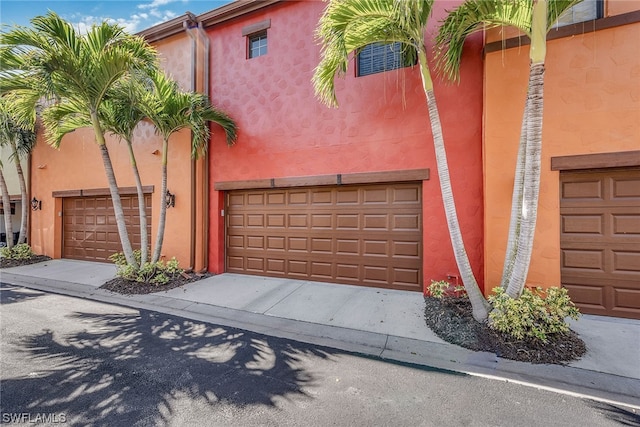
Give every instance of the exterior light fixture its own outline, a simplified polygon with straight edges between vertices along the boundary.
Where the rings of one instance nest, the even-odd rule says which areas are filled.
[[[34,196],[30,203],[31,204],[31,208],[33,211],[40,210],[41,210],[42,206],[42,201],[37,199]]]
[[[170,193],[169,189],[168,191],[167,189],[165,196],[165,200],[166,206],[167,208],[174,207],[175,207],[175,194]]]

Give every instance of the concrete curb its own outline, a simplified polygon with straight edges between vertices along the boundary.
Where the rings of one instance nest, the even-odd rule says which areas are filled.
[[[124,296],[89,285],[3,272],[1,281],[17,286],[133,308],[154,311],[190,319],[333,348],[369,357],[426,368],[433,368],[518,383],[614,404],[622,404],[640,410],[640,380],[632,378],[573,367],[557,365],[538,365],[502,359],[491,353],[476,352],[456,346],[340,327],[287,319],[198,302],[187,301],[154,294]]]

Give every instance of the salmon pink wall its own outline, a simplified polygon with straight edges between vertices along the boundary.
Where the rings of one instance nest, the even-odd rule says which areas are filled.
[[[62,240],[61,199],[54,199],[51,193],[55,191],[104,188],[108,185],[100,152],[95,140],[93,130],[88,128],[78,130],[64,137],[59,150],[54,149],[46,144],[40,131],[38,144],[32,155],[32,171],[31,194],[42,201],[42,210],[31,212],[31,242],[35,252],[58,258],[61,254]],[[175,256],[183,267],[189,266],[190,261],[189,232],[191,188],[190,173],[191,158],[190,151],[190,133],[185,131],[174,135],[170,138],[168,181],[170,191],[176,195],[176,207],[167,210],[167,221],[162,253],[167,260]],[[151,239],[154,244],[159,214],[159,204],[165,201],[160,194],[161,174],[161,139],[150,124],[142,123],[136,131],[134,138],[134,150],[143,185],[152,185],[156,188],[152,196],[152,226]],[[183,34],[156,44],[163,68],[173,75],[186,90],[189,84],[190,50],[187,36]],[[131,187],[135,184],[125,143],[108,136],[108,147],[119,187]]]
[[[352,61],[344,79],[339,78],[336,83],[339,108],[332,109],[318,102],[314,95],[311,78],[320,58],[320,49],[313,35],[325,2],[304,2],[285,2],[208,29],[211,43],[211,85],[213,102],[228,112],[239,123],[239,139],[236,147],[226,148],[222,132],[216,128],[210,149],[211,188],[216,182],[256,179],[427,168],[431,169],[431,179],[423,183],[424,209],[424,282],[457,272],[450,244],[441,199],[425,97],[417,66],[356,78]],[[436,80],[435,91],[441,116],[460,222],[474,269],[479,276],[482,270],[482,177],[481,154],[482,82],[481,39],[475,37],[466,52],[461,85],[452,85]],[[211,217],[210,271],[224,272],[224,224],[220,217],[223,201],[218,192],[212,191],[210,206]],[[268,32],[268,55],[246,60],[246,38],[242,36],[242,28],[267,19],[272,20]],[[426,39],[430,47],[435,24],[444,16],[444,9],[450,9],[460,2],[437,2]]]
[[[551,157],[637,150],[640,144],[640,22],[618,27],[550,41],[547,52],[544,97],[542,168],[538,218],[532,259],[528,279],[531,284],[545,286],[558,286],[560,282],[559,172],[550,170]],[[485,133],[484,138],[485,160],[485,282],[487,289],[497,285],[501,275],[507,235],[516,154],[528,75],[528,46],[487,54],[485,66]]]

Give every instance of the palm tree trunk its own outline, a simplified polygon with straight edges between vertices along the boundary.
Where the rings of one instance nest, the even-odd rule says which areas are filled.
[[[529,96],[529,118],[527,128],[526,162],[524,176],[521,230],[517,243],[516,256],[510,282],[506,293],[513,298],[519,297],[524,289],[529,268],[533,245],[537,216],[537,212],[540,183],[542,133],[543,105],[544,73],[545,69],[544,63],[532,63],[530,71]]]
[[[419,57],[423,86],[426,96],[434,144],[439,179],[447,223],[457,265],[462,278],[463,284],[472,304],[474,319],[480,322],[485,321],[488,316],[489,305],[480,290],[472,270],[465,248],[458,220],[450,179],[447,160],[439,114],[433,90],[433,86],[426,59],[426,53],[422,50],[418,53]]]
[[[126,141],[128,147],[130,158],[132,168],[136,185],[140,226],[141,252],[141,256],[140,265],[142,266],[148,261],[149,251],[149,245],[147,231],[147,222],[145,202],[142,184],[137,164],[133,150],[132,141]]]
[[[128,264],[136,269],[139,268],[134,256],[133,251],[128,234],[120,196],[115,175],[113,169],[103,132],[98,120],[97,113],[91,111],[91,118],[95,134],[101,153],[114,209],[115,218],[122,246],[123,253]]]
[[[501,287],[506,290],[511,280],[511,276],[513,269],[517,253],[517,242],[520,234],[523,208],[522,203],[525,165],[526,161],[527,131],[527,124],[529,116],[530,102],[529,92],[527,93],[521,129],[516,165],[513,188],[509,231],[501,281]],[[532,79],[530,74],[529,79]]]
[[[6,182],[4,176],[2,168],[0,166],[0,191],[2,200],[3,208],[3,212],[5,227],[6,245],[10,250],[13,246],[13,230],[11,214],[10,203],[10,199]]]
[[[165,196],[167,191],[167,170],[168,148],[168,136],[163,141],[162,164],[161,193],[160,191],[160,214],[154,251],[151,263],[159,262],[163,241],[166,218],[166,212],[167,208],[165,200]]]
[[[21,223],[18,244],[25,243],[27,231],[28,211],[29,203],[25,179],[19,156],[17,150],[16,141],[10,141],[12,152],[12,154],[16,169],[21,193]]]
[[[543,107],[544,73],[545,69],[548,1],[544,0],[534,0],[532,15],[529,56],[530,62],[529,84],[527,94],[527,103],[525,107],[526,134],[525,165],[522,200],[522,215],[515,253],[515,258],[506,292],[511,298],[517,298],[521,295],[525,285],[530,264],[537,217],[537,212],[540,183]]]

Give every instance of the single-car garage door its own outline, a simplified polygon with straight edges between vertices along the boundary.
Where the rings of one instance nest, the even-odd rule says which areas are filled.
[[[63,258],[105,262],[111,262],[107,259],[111,254],[122,251],[122,249],[110,196],[87,197],[67,198],[63,199]],[[140,248],[140,235],[138,205],[138,199],[136,195],[122,195],[121,199],[130,240],[134,248]],[[148,193],[145,197],[147,219],[147,235],[150,235],[151,219],[151,197]]]
[[[640,169],[619,169],[583,172],[561,172],[560,202],[561,224],[561,267],[562,285],[567,288],[572,299],[584,313],[605,315],[640,319]]]
[[[421,183],[399,183],[395,184],[230,191],[227,196],[227,271],[239,273],[421,291],[422,287],[422,220]]]

